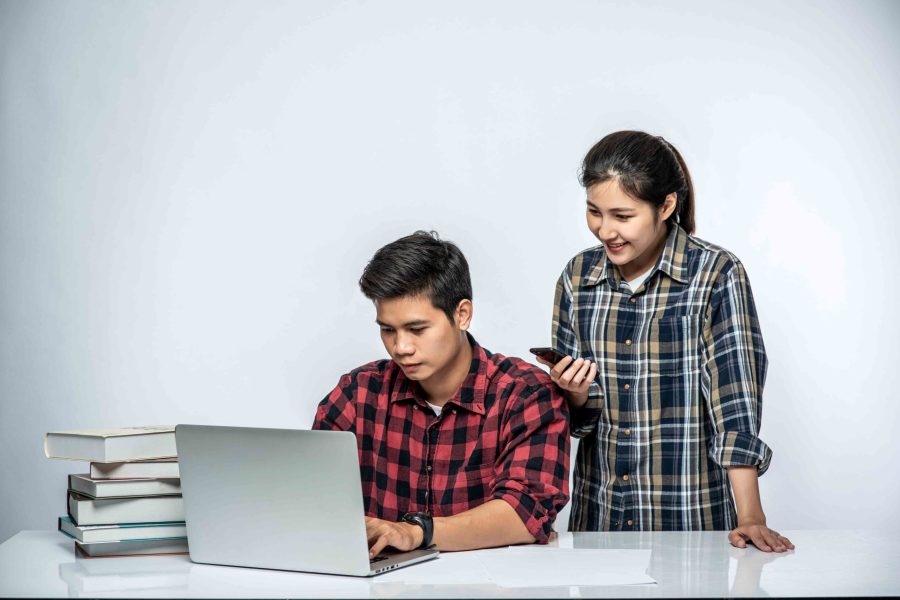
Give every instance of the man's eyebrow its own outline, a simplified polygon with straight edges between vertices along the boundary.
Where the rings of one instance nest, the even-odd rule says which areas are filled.
[[[406,328],[417,327],[429,324],[429,321],[424,319],[419,319],[403,323],[400,327]],[[381,320],[376,319],[376,322],[379,326],[384,327],[394,328],[394,326],[380,321]]]

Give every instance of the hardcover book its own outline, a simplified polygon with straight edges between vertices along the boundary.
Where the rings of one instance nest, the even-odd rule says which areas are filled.
[[[92,462],[90,466],[90,477],[95,480],[100,479],[162,478],[178,478],[180,474],[177,459],[173,458],[166,459],[146,460],[139,461],[106,463]]]
[[[184,506],[182,496],[178,495],[123,498],[110,498],[94,499],[70,490],[68,498],[68,515],[77,526],[117,524],[150,523],[185,521]]]
[[[173,495],[181,494],[180,478],[170,479],[154,478],[95,480],[86,475],[69,474],[69,489],[93,498],[133,497],[140,496]]]
[[[49,458],[103,462],[113,462],[172,457],[177,455],[174,430],[173,426],[146,426],[112,429],[93,429],[50,432],[45,435],[45,455]]]
[[[168,538],[183,538],[187,536],[185,522],[147,523],[78,526],[69,516],[61,516],[58,520],[58,530],[68,536],[82,543],[88,543]]]
[[[102,542],[83,544],[76,541],[76,548],[89,557],[101,557],[167,554],[187,554],[189,550],[187,537],[172,539],[157,539],[122,541]]]

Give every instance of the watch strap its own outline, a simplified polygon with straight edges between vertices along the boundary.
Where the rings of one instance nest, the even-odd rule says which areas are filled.
[[[427,513],[417,512],[407,512],[401,518],[401,520],[408,523],[417,525],[423,529],[423,538],[422,543],[418,548],[426,548],[431,545],[433,534],[433,519],[431,515]]]

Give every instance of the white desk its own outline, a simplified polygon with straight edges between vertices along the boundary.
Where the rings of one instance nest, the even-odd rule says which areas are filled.
[[[363,597],[634,597],[639,598],[685,596],[807,596],[900,595],[900,542],[886,534],[870,531],[796,531],[785,532],[798,549],[785,555],[765,554],[753,548],[740,550],[730,546],[724,533],[563,533],[554,544],[561,547],[652,550],[648,574],[659,583],[650,585],[598,587],[578,586],[527,588],[500,587],[489,580],[474,581],[463,574],[447,574],[455,564],[487,555],[474,553],[446,554],[433,561],[391,573],[394,579],[405,570],[411,582],[309,574],[193,564],[186,556],[135,557],[94,559],[76,558],[72,542],[55,531],[23,531],[0,545],[0,597]],[[413,583],[427,572],[413,570],[426,569],[440,577],[431,584]]]

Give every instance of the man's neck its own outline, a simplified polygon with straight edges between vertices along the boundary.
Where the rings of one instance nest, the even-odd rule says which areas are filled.
[[[467,336],[463,334],[459,351],[453,359],[440,371],[429,377],[427,381],[421,381],[420,384],[427,396],[426,400],[432,404],[442,406],[454,395],[464,382],[471,367],[473,352]]]

